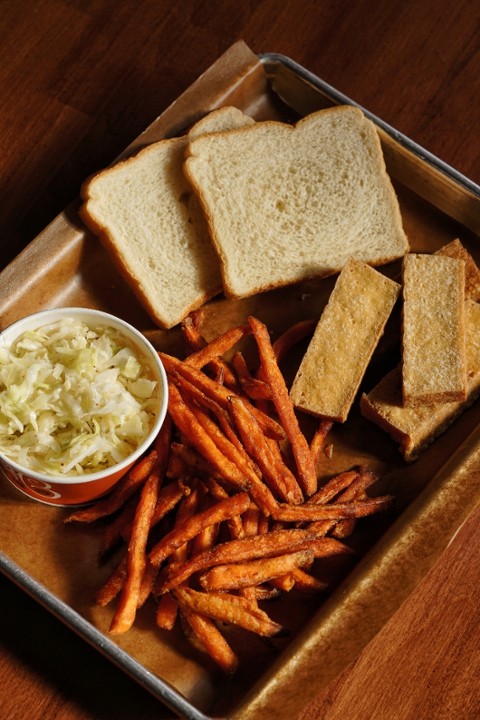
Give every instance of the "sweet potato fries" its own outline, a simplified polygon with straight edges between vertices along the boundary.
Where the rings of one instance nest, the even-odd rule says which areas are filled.
[[[294,589],[300,592],[320,592],[326,585],[314,573],[322,558],[353,553],[344,540],[353,530],[357,519],[390,508],[391,496],[369,497],[366,490],[377,480],[373,473],[359,466],[329,478],[318,479],[316,467],[333,424],[321,420],[309,443],[301,430],[278,361],[312,326],[299,323],[272,345],[267,327],[255,317],[209,342],[204,341],[194,314],[181,325],[187,350],[184,361],[160,352],[169,380],[169,414],[154,446],[119,483],[111,495],[66,517],[67,522],[93,522],[101,519],[104,526],[103,551],[119,547],[118,566],[97,593],[96,602],[104,606],[118,598],[109,632],[122,634],[133,625],[137,611],[147,600],[155,602],[158,629],[171,629],[179,618],[190,637],[227,673],[235,672],[239,660],[221,630],[224,623],[233,624],[257,634],[273,638],[289,630],[271,619],[260,603]],[[236,346],[239,341],[254,342],[259,367],[251,369]]]

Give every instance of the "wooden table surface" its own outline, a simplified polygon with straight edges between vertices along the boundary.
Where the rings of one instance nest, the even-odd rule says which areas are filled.
[[[7,264],[77,194],[80,183],[88,173],[108,163],[235,41],[243,38],[254,52],[276,52],[288,55],[476,182],[480,183],[480,5],[472,0],[378,0],[282,0],[227,0],[170,2],[158,0],[5,0],[0,3],[0,268]],[[471,516],[433,569],[355,662],[301,714],[303,719],[333,719],[480,718],[480,606],[477,600],[480,580],[480,509]],[[0,717],[58,720],[142,720],[172,717],[171,713],[6,579],[0,575]]]

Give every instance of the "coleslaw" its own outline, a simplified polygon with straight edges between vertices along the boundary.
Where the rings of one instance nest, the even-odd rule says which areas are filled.
[[[101,471],[124,460],[140,445],[152,428],[160,407],[159,389],[148,363],[118,330],[108,327],[91,327],[80,321],[69,318],[53,322],[35,330],[24,331],[8,348],[0,347],[0,451],[22,467],[52,475],[80,475]]]

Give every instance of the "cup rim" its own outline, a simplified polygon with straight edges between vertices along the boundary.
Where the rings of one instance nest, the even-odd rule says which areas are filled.
[[[12,340],[8,341],[9,345],[21,332],[24,325],[39,326],[44,318],[51,318],[51,322],[74,313],[99,319],[107,326],[114,326],[121,330],[134,339],[152,361],[154,368],[158,374],[162,390],[159,410],[154,423],[149,433],[135,450],[121,461],[103,470],[82,475],[72,475],[66,476],[45,474],[21,465],[7,456],[0,450],[0,460],[17,472],[36,480],[63,485],[88,484],[104,479],[129,467],[148,449],[160,431],[166,416],[168,405],[168,384],[166,372],[158,353],[148,339],[135,327],[121,318],[105,311],[83,307],[72,306],[48,309],[35,312],[15,321],[0,332],[0,348],[4,342],[6,335],[12,335]]]

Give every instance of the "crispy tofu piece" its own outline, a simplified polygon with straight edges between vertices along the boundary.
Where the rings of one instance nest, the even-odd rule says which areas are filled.
[[[438,250],[436,254],[444,255],[450,257],[460,259],[465,262],[465,297],[476,301],[480,301],[480,269],[473,258],[458,238],[452,241]]]
[[[465,261],[439,255],[409,254],[404,259],[403,279],[402,378],[403,403],[411,407],[442,402],[462,401],[466,399],[465,309]]]
[[[351,259],[342,270],[320,319],[293,383],[290,393],[292,401],[297,408],[311,414],[340,422],[345,422],[368,364],[400,292],[400,285],[361,261]]]
[[[400,365],[385,376],[371,392],[362,395],[360,402],[362,415],[375,423],[400,443],[400,450],[407,463],[415,460],[427,446],[447,428],[465,409],[471,405],[480,393],[480,305],[471,300],[465,302],[467,369],[467,395],[465,401],[413,407],[404,407],[402,397],[402,382]]]

